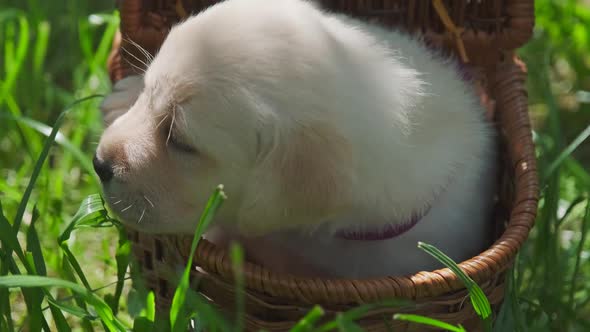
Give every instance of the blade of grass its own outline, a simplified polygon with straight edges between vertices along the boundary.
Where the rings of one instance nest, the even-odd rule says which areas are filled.
[[[17,78],[25,61],[29,46],[29,24],[25,14],[20,11],[14,11],[13,15],[1,17],[5,20],[13,17],[18,23],[18,29],[16,29],[14,24],[6,24],[9,32],[4,41],[5,57],[5,70],[6,76],[0,86],[0,106],[2,105],[13,88]],[[13,35],[15,30],[19,31],[18,39]],[[18,40],[18,43],[15,48],[14,40]]]
[[[91,228],[110,226],[115,221],[108,216],[108,212],[104,204],[104,201],[99,194],[93,194],[86,197],[82,202],[78,210],[66,228],[58,238],[58,243],[64,243],[69,240],[73,231],[80,228],[93,227]]]
[[[35,205],[33,209],[33,213],[30,224],[27,230],[26,240],[27,242],[27,251],[31,252],[33,256],[34,260],[34,265],[36,274],[46,276],[47,275],[47,271],[38,235],[36,229],[36,222],[39,216],[39,213]]]
[[[35,204],[30,225],[27,231],[27,248],[31,248],[32,251],[26,250],[25,255],[28,263],[34,270],[34,274],[46,273],[44,260],[40,250],[40,245],[35,230],[34,226],[39,216],[38,211]],[[42,302],[44,297],[42,292],[37,289],[32,289],[31,291],[34,301],[30,306],[31,310],[28,315],[29,319],[29,327],[30,331],[41,331],[43,323],[42,322]]]
[[[154,323],[145,317],[136,317],[134,320],[133,325],[132,332],[137,332],[154,331],[159,331],[154,328]]]
[[[577,248],[576,257],[574,268],[572,276],[570,289],[569,296],[569,303],[572,307],[572,310],[575,311],[576,305],[574,299],[575,292],[578,290],[576,285],[577,283],[581,260],[586,239],[590,222],[590,198],[587,202],[585,214],[582,223],[580,232],[581,236],[580,241]]]
[[[347,319],[343,318],[342,314],[338,314],[335,319],[339,330],[343,332],[360,332],[364,331],[361,327],[352,321]]]
[[[107,23],[107,25],[96,50],[93,53],[94,56],[93,61],[93,65],[91,65],[91,68],[102,66],[105,62],[111,50],[112,41],[119,26],[120,19],[117,10],[110,15],[101,15],[102,19],[103,17]]]
[[[90,30],[90,24],[87,19],[81,19],[78,23],[78,37],[79,45],[86,62],[90,64],[94,63],[93,62],[93,48],[92,46],[93,42],[91,38],[92,34]],[[94,68],[88,68],[91,70]]]
[[[312,329],[316,323],[325,313],[323,309],[319,305],[315,305],[302,319],[297,322],[297,324],[290,329],[290,332],[303,332],[312,331]]]
[[[579,162],[572,158],[569,158],[564,161],[564,167],[567,171],[571,173],[573,177],[575,177],[578,184],[583,188],[590,188],[590,175],[585,167],[580,164]]]
[[[414,303],[408,300],[404,299],[390,299],[375,303],[362,305],[347,311],[342,314],[343,318],[352,321],[362,318],[365,315],[370,311],[380,308],[408,308],[414,305]]]
[[[366,315],[369,311],[374,310],[380,308],[407,308],[415,304],[410,301],[403,299],[390,299],[370,304],[366,304],[358,306],[345,312],[340,314],[341,319],[345,319],[351,322],[361,318]],[[315,330],[317,332],[323,332],[332,331],[338,328],[338,321],[333,319],[332,321],[325,323]]]
[[[61,264],[59,272],[60,272],[60,276],[66,280],[73,282],[77,282],[78,280],[76,277],[75,272],[72,266],[67,258],[64,253],[61,259]],[[76,296],[72,296],[77,306],[83,309],[83,310],[87,310],[87,305],[84,300]],[[84,331],[93,331],[92,326],[89,321],[82,321]],[[50,301],[50,306],[61,313],[61,310],[51,305]]]
[[[418,247],[432,256],[452,271],[464,284],[468,291],[471,302],[476,312],[483,322],[485,330],[490,332],[492,327],[491,320],[492,316],[491,306],[483,291],[481,289],[470,277],[468,277],[452,259],[443,253],[437,248],[431,245],[419,241]]]
[[[63,311],[80,318],[88,320],[96,320],[98,317],[92,314],[85,309],[76,306],[68,305],[60,301],[56,300],[48,300],[49,303],[55,307]]]
[[[15,19],[18,24],[18,30],[15,23],[7,24],[7,33],[4,44],[5,52],[5,69],[6,77],[0,81],[0,108],[5,102],[8,106],[8,109],[15,115],[21,115],[20,108],[10,93],[14,89],[17,78],[22,75],[22,69],[28,53],[29,45],[29,23],[25,13],[21,11],[16,10],[8,13],[10,14],[1,18],[5,20]],[[29,151],[38,151],[40,147],[36,140],[32,139],[31,134],[28,130],[24,130],[18,126],[18,132],[26,146],[30,146]],[[15,36],[15,29],[19,32],[18,37]],[[17,42],[15,49],[15,41]]]
[[[564,149],[552,163],[548,166],[544,176],[545,180],[546,179],[553,174],[558,167],[562,164],[564,160],[570,156],[580,145],[590,137],[590,126],[588,126]]]
[[[75,257],[76,256],[72,253],[67,245],[63,244],[65,245],[60,245],[61,248],[67,261],[76,273],[76,274],[84,286],[85,287],[90,290],[92,288],[91,287],[80,265]]]
[[[9,293],[7,289],[0,289],[0,315],[2,316],[2,320],[0,322],[0,330],[5,331],[14,331],[15,329],[12,318],[12,311],[10,302]],[[0,250],[0,259],[1,257],[0,264],[1,270],[4,270],[5,261],[4,254],[3,250]]]
[[[29,181],[17,210],[17,213],[12,226],[6,221],[1,223],[2,226],[8,226],[3,231],[4,239],[1,241],[6,242],[10,246],[5,249],[6,258],[9,265],[16,265],[12,259],[12,251],[18,248],[17,254],[27,269],[30,274],[34,271],[33,266],[29,266],[28,262],[25,257],[16,237],[21,225],[25,210],[31,195],[33,189],[42,167],[49,153],[49,150],[66,115],[74,106],[99,96],[90,96],[81,99],[72,104],[61,113],[56,122],[51,133],[45,142],[39,158],[37,160]],[[35,302],[35,295],[30,291],[23,290],[23,295],[25,295],[28,305],[31,301]],[[58,311],[52,309],[52,313],[55,317],[56,321],[65,321],[65,317]],[[51,293],[45,292],[48,297],[52,298]],[[6,271],[2,270],[0,274],[5,275]],[[15,234],[14,239],[10,234]],[[33,310],[30,306],[28,310]],[[43,325],[47,325],[45,321]],[[14,272],[20,273],[15,270]]]
[[[117,274],[117,281],[115,291],[109,304],[110,304],[114,314],[118,313],[119,302],[123,292],[123,289],[126,278],[125,279],[125,274],[128,268],[130,261],[130,257],[131,249],[130,244],[125,236],[125,232],[121,230],[119,233],[119,244],[117,248],[116,256]]]
[[[579,196],[574,199],[569,205],[562,217],[558,220],[556,228],[559,228],[575,208],[581,203],[585,201],[585,199],[583,196]]]
[[[507,286],[505,294],[505,298],[503,302],[499,313],[494,325],[493,330],[495,332],[512,331],[521,332],[526,330],[523,321],[523,314],[520,306],[516,284],[516,279],[515,277],[516,269],[514,267],[507,272],[506,282]]]
[[[455,326],[442,321],[426,317],[420,315],[408,314],[395,314],[392,319],[407,321],[420,324],[438,328],[443,329],[447,331],[458,332],[466,332],[466,330],[460,325]]]
[[[23,100],[26,104],[28,109],[33,110],[37,110],[47,106],[42,99],[42,96],[46,96],[46,81],[38,78],[45,78],[44,69],[45,59],[47,55],[47,47],[49,42],[51,26],[48,21],[41,21],[33,22],[33,26],[36,26],[36,32],[32,56],[32,75],[26,85],[31,86],[30,96],[27,100]]]
[[[69,248],[67,242],[70,238],[73,231],[78,228],[87,227],[103,227],[106,223],[110,223],[112,220],[108,215],[102,199],[97,193],[89,196],[81,203],[80,207],[70,223],[58,239],[58,243],[71,267],[73,268],[80,280],[87,289],[91,290],[91,287],[79,263],[74,255]]]
[[[87,154],[77,147],[64,136],[59,130],[55,138],[55,142],[57,143],[74,156],[88,174],[93,174],[94,172],[92,163]],[[0,114],[0,118],[7,118],[18,122],[38,132],[47,137],[51,134],[53,128],[38,121],[28,118],[17,116],[10,114]],[[94,181],[97,186],[99,181]]]
[[[95,98],[102,97],[101,95],[93,95],[78,100],[66,108],[58,117],[49,136],[46,140],[40,155],[36,162],[28,184],[26,188],[14,219],[13,229],[18,230],[22,221],[26,207],[33,189],[42,167],[49,153],[49,151],[64,120],[69,111],[79,104]]]
[[[243,323],[245,306],[244,289],[244,281],[243,268],[244,254],[242,249],[238,243],[232,243],[230,250],[230,254],[234,276],[235,289],[236,295],[236,318],[235,331],[239,332],[243,330]]]
[[[11,254],[14,251],[29,274],[35,274],[34,261],[32,256],[27,256],[21,247],[18,241],[17,236],[18,231],[13,229],[6,218],[4,214],[1,202],[0,203],[0,241],[2,244],[4,263],[0,271],[0,275],[5,276],[9,270],[14,274],[21,274]],[[48,330],[49,326],[41,313],[41,308],[43,295],[38,289],[28,290],[23,289],[22,291],[29,314],[35,318],[31,323],[31,328],[34,329],[41,325]],[[51,293],[45,292],[46,296],[51,297]]]
[[[209,225],[213,218],[215,213],[220,207],[226,198],[222,185],[219,185],[207,203],[205,208],[199,220],[191,245],[191,253],[188,259],[184,272],[175,292],[170,310],[170,321],[172,332],[178,332],[186,330],[187,326],[182,324],[188,323],[188,320],[180,319],[179,315],[184,305],[186,295],[189,289],[189,280],[190,272],[192,268],[193,256],[200,238]]]
[[[188,324],[192,318],[196,318],[197,321],[202,328],[201,331],[214,331],[231,332],[235,330],[230,325],[226,318],[219,313],[202,295],[189,288],[187,292],[185,301],[186,305],[186,309],[184,318],[186,318],[185,322]]]
[[[109,306],[99,297],[92,292],[77,284],[68,281],[46,277],[22,275],[20,276],[4,276],[0,277],[0,287],[9,288],[38,288],[36,287],[45,288],[65,288],[69,289],[80,296],[88,303],[92,305],[95,309],[102,322],[112,331],[116,331],[125,332],[127,329],[123,323],[114,316]]]
[[[152,322],[156,321],[155,320],[156,305],[155,304],[155,295],[153,291],[149,291],[146,301],[146,315],[145,317]]]
[[[560,236],[556,228],[557,212],[559,205],[560,188],[562,184],[562,176],[561,163],[556,165],[550,176],[543,177],[542,186],[546,186],[543,202],[538,215],[535,226],[537,234],[534,244],[534,255],[531,262],[532,268],[530,280],[535,280],[535,284],[539,285],[539,295],[548,312],[560,312],[562,305],[558,299],[565,293],[566,282],[564,273],[555,273],[555,269],[562,269],[555,265],[560,263],[559,255],[560,249]],[[552,90],[550,81],[552,56],[553,50],[548,49],[544,51],[539,69],[531,72],[531,83],[542,93],[548,112],[547,125],[546,130],[553,143],[549,148],[544,150],[543,153],[545,164],[540,163],[542,170],[548,160],[557,160],[564,147],[564,136],[562,130],[561,114],[559,104],[555,95]]]
[[[0,107],[5,103],[7,104],[9,111],[16,115],[21,115],[21,110],[11,93],[14,89],[17,77],[22,76],[21,70],[23,63],[26,59],[29,42],[29,25],[25,12],[18,10],[7,10],[0,17],[0,23],[4,23],[6,28],[4,39],[4,64],[6,76],[0,82]],[[40,146],[36,140],[32,139],[32,132],[17,125],[16,130],[22,142],[29,154],[33,155],[33,151],[40,151]],[[16,35],[16,30],[20,31],[18,37]]]
[[[35,77],[41,77],[43,72],[43,66],[47,52],[47,48],[49,40],[51,25],[46,21],[41,21],[37,26],[37,37],[33,53],[33,72]]]

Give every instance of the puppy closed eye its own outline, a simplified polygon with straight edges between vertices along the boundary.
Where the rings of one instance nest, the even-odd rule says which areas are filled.
[[[184,153],[193,154],[197,154],[197,151],[198,152],[196,148],[184,142],[183,139],[178,136],[178,134],[177,134],[173,132],[172,131],[167,139],[167,145],[176,150]]]

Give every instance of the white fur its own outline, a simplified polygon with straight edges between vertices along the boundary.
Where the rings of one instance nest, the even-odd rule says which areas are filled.
[[[305,274],[312,270],[335,276],[362,277],[410,273],[437,266],[431,258],[416,247],[418,240],[435,244],[458,261],[470,257],[485,246],[493,189],[493,137],[472,87],[460,79],[452,62],[439,58],[412,38],[346,17],[326,14],[307,2],[296,0],[229,0],[216,5],[174,27],[145,74],[142,93],[137,79],[129,79],[102,105],[106,116],[122,113],[104,133],[96,155],[102,159],[126,159],[125,167],[115,167],[115,181],[104,185],[107,199],[124,220],[144,231],[192,233],[204,202],[217,184],[223,183],[229,198],[216,219],[218,236],[209,235],[215,240],[242,239],[250,256],[278,271]],[[387,223],[399,223],[432,206],[429,212],[412,230],[392,240],[367,242],[334,239],[333,233],[344,228],[372,229]],[[186,154],[166,144],[169,123],[161,119],[175,113],[175,135],[199,150],[199,155]],[[297,265],[284,264],[287,258],[303,262]],[[126,90],[129,109],[120,101]],[[135,224],[142,213],[142,223]]]

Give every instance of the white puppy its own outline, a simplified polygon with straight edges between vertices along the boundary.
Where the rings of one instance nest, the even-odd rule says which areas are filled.
[[[216,228],[208,236],[221,244],[232,239],[241,240],[250,258],[280,272],[348,277],[368,277],[411,273],[439,266],[416,247],[418,240],[434,244],[458,261],[473,256],[487,245],[488,223],[492,201],[495,158],[492,133],[472,87],[461,78],[452,62],[441,58],[410,37],[346,17],[330,15],[302,0],[229,0],[213,6],[173,28],[141,80],[134,76],[120,82],[102,107],[109,126],[103,134],[95,158],[95,167],[103,182],[106,200],[126,223],[144,232],[192,233],[207,198],[218,184],[223,184],[229,198],[216,217]]]

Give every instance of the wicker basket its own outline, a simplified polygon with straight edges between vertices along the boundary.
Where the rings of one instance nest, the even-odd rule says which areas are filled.
[[[461,268],[482,287],[495,309],[501,304],[504,294],[504,276],[534,223],[538,198],[538,186],[534,150],[527,110],[526,73],[524,65],[514,56],[514,50],[524,44],[531,35],[534,22],[533,0],[439,1],[353,0],[318,0],[321,4],[330,10],[349,14],[424,35],[434,46],[460,55],[480,88],[482,100],[486,103],[500,134],[501,158],[501,172],[497,176],[500,183],[495,214],[495,241],[486,251],[460,264]],[[426,315],[452,323],[460,323],[470,331],[480,330],[479,320],[466,296],[466,291],[459,279],[448,269],[410,275],[360,280],[303,278],[274,273],[262,266],[247,262],[244,266],[246,291],[246,325],[249,330],[286,330],[302,317],[314,303],[321,304],[329,316],[361,304],[394,297],[412,299],[417,305],[407,312]],[[116,81],[132,73],[135,66],[142,66],[134,57],[144,59],[143,54],[128,42],[132,40],[154,54],[165,37],[170,26],[190,14],[197,12],[218,1],[210,0],[123,0],[118,2],[121,13],[121,33],[115,41],[109,62],[110,79]],[[129,230],[134,252],[148,286],[156,291],[158,308],[163,309],[170,304],[173,294],[174,266],[189,255],[191,238],[183,236],[156,236]],[[199,244],[195,257],[196,268],[192,272],[193,286],[228,314],[233,310],[235,296],[231,263],[225,251],[204,240]],[[358,322],[368,330],[383,330],[388,326],[397,331],[417,331],[424,327],[390,319],[395,309],[379,309],[368,313]],[[123,47],[135,56],[130,56],[121,51]]]

